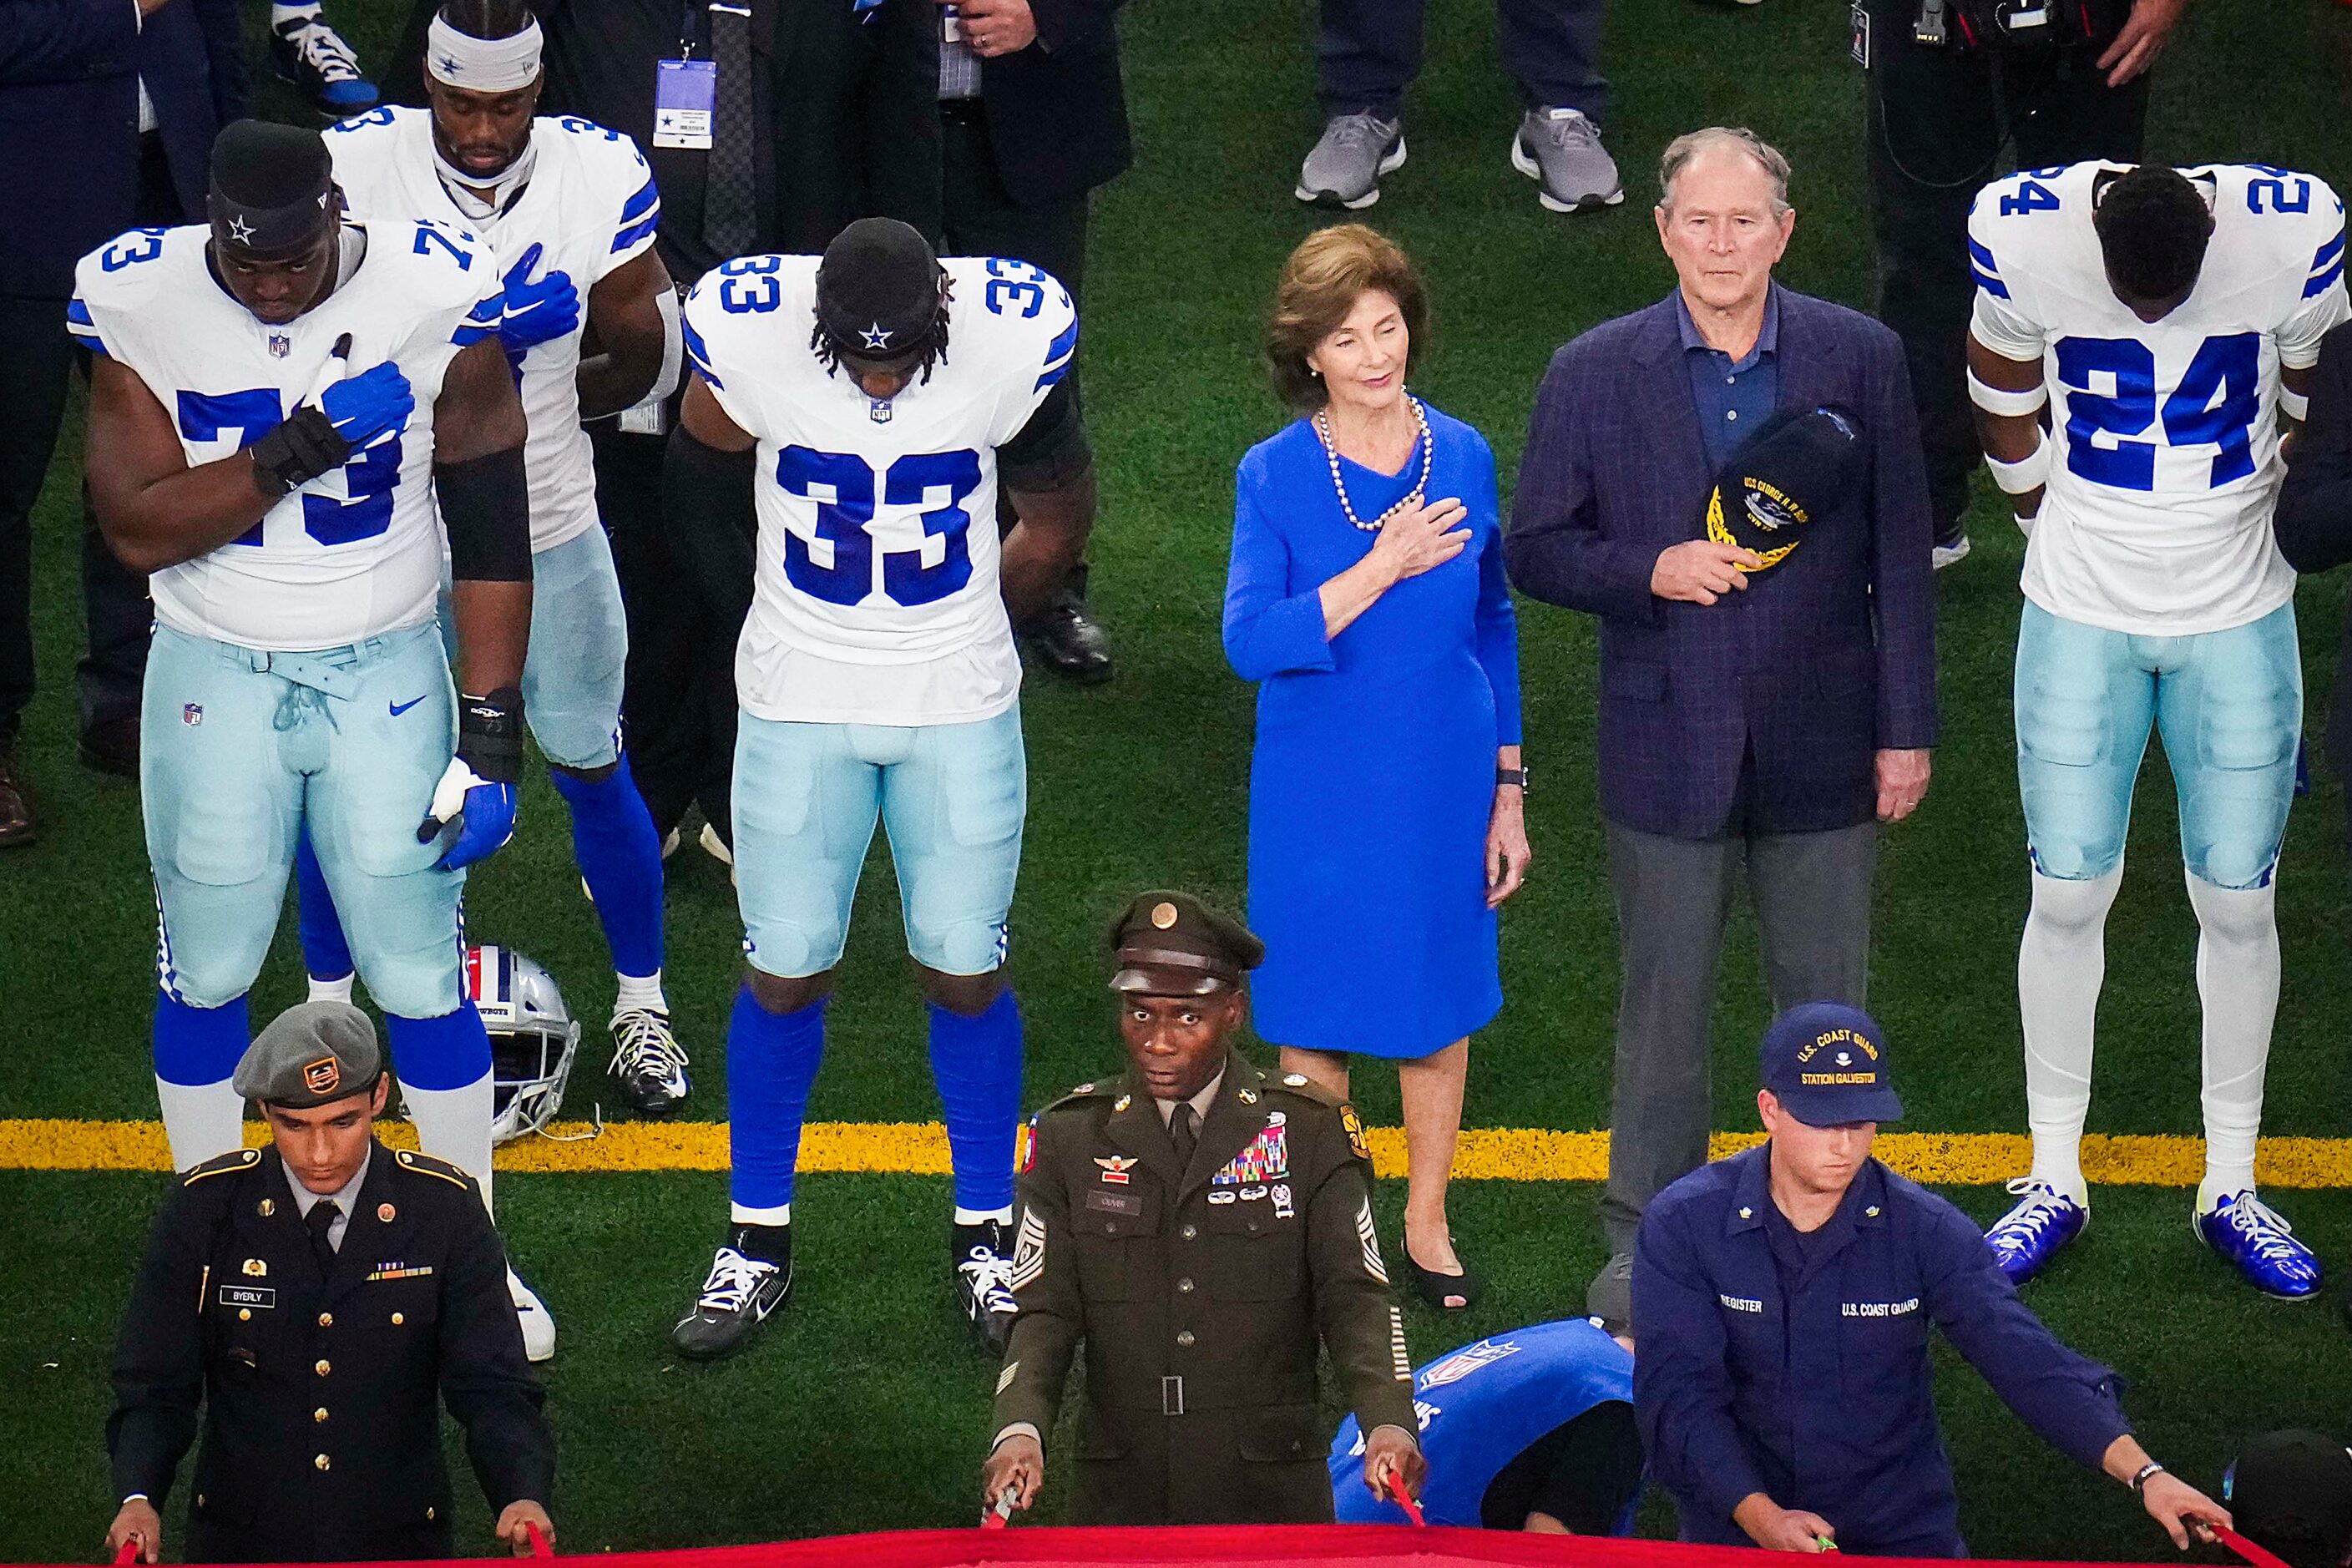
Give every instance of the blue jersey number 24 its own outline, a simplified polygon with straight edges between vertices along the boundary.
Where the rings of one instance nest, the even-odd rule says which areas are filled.
[[[877,476],[869,464],[855,454],[825,453],[793,445],[779,452],[775,479],[787,493],[817,502],[816,537],[830,546],[831,564],[820,564],[806,540],[788,531],[785,541],[786,575],[795,588],[826,603],[851,606],[867,598],[875,587],[871,533],[877,500]],[[967,450],[903,455],[880,477],[879,502],[893,508],[920,507],[935,489],[948,491],[943,504],[919,514],[925,535],[944,539],[940,561],[927,567],[921,549],[884,552],[880,589],[888,599],[903,608],[926,605],[951,595],[968,584],[971,569],[966,539],[972,518],[961,504],[982,483],[978,454]]]
[[[2202,342],[2178,385],[2158,409],[2155,355],[2146,343],[2131,339],[2063,338],[2056,346],[2059,378],[2067,390],[2067,468],[2083,479],[2117,489],[2139,491],[2153,490],[2156,442],[2138,438],[2160,422],[2164,444],[2173,447],[2215,446],[2208,483],[2214,488],[2253,473],[2250,435],[2260,408],[2260,334],[2248,332],[2210,337]],[[2113,395],[2091,391],[2095,375],[2113,376]],[[2116,437],[2111,446],[2094,445],[2094,436]]]

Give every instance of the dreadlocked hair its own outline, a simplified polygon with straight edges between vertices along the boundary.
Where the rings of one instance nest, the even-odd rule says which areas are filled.
[[[927,384],[935,366],[947,363],[952,289],[950,280],[943,276],[940,281],[940,299],[932,321],[920,342],[922,353],[909,377],[917,384]],[[830,377],[839,370],[840,358],[838,346],[819,321],[813,328],[809,347]]]

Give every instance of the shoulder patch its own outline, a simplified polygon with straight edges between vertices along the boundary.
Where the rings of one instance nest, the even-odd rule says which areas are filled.
[[[1083,1100],[1108,1098],[1118,1089],[1116,1082],[1089,1081],[1076,1086],[1067,1093],[1042,1107],[1032,1120],[1033,1123],[1055,1111]]]
[[[1303,1075],[1294,1073],[1282,1076],[1279,1079],[1267,1082],[1265,1087],[1268,1092],[1286,1095],[1327,1107],[1337,1108],[1344,1103],[1343,1098],[1334,1094]]]
[[[190,1186],[211,1176],[248,1169],[258,1163],[261,1157],[259,1150],[244,1149],[225,1153],[198,1164],[183,1174],[183,1186]]]
[[[416,1152],[401,1150],[394,1152],[394,1160],[403,1168],[418,1173],[436,1177],[469,1191],[473,1190],[475,1184],[461,1169],[446,1161]]]

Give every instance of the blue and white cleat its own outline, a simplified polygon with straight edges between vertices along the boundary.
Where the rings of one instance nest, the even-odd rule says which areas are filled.
[[[2218,1197],[2213,1208],[2196,1214],[2192,1228],[2200,1239],[2236,1268],[2248,1282],[2265,1294],[2280,1300],[2303,1300],[2317,1297],[2324,1284],[2323,1268],[2314,1251],[2293,1237],[2291,1225],[2248,1189]]]
[[[2087,1208],[2056,1187],[2030,1176],[2009,1181],[2006,1190],[2021,1200],[1987,1231],[1986,1239],[1999,1267],[2013,1285],[2021,1285],[2039,1272],[2087,1226]]]

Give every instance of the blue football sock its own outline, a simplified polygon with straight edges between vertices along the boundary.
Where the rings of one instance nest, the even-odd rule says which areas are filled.
[[[730,1193],[734,1219],[740,1223],[785,1224],[794,1191],[796,1162],[806,1108],[824,1050],[825,997],[788,1015],[773,1015],[761,1005],[747,984],[740,989],[730,1019],[728,1039],[729,1109],[731,1163]]]
[[[664,963],[663,916],[664,877],[658,836],[624,755],[611,774],[595,784],[559,768],[550,768],[551,780],[571,810],[575,860],[592,895],[618,974],[639,977],[657,975]]]
[[[216,1008],[195,1008],[159,990],[152,1026],[152,1058],[159,1099],[175,1169],[182,1170],[240,1147],[245,1104],[231,1085],[234,1070],[250,1042],[247,1000],[242,995]]]
[[[1015,1134],[1019,1120],[1023,1067],[1023,1028],[1017,1004],[1008,988],[980,1016],[968,1017],[929,1003],[929,1053],[934,1079],[943,1104],[952,1166],[955,1205],[961,1211],[993,1213],[1008,1209],[1013,1201]]]
[[[320,979],[339,979],[353,973],[355,965],[331,894],[313,847],[307,823],[298,837],[295,864],[298,894],[297,902],[298,926],[306,972]]]

